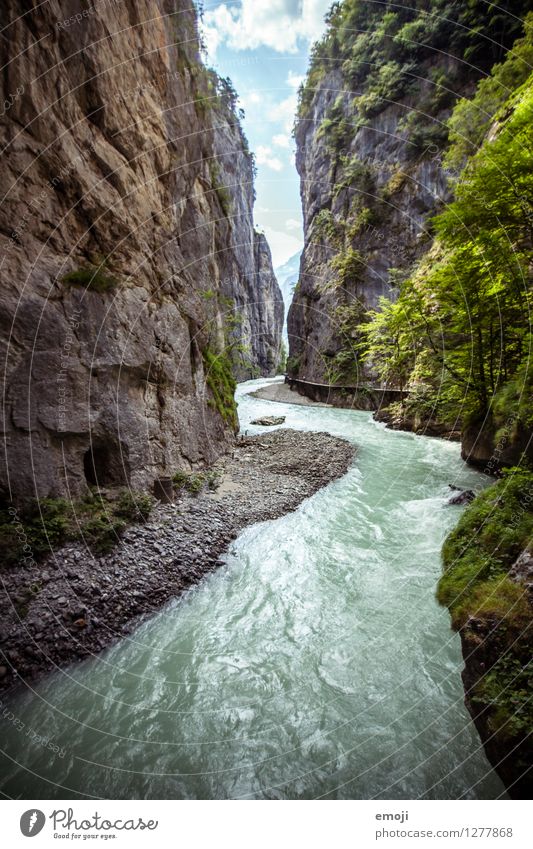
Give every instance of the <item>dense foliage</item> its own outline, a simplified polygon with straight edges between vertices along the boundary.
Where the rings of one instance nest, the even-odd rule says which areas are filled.
[[[305,116],[321,79],[333,68],[342,68],[343,76],[355,95],[355,104],[362,119],[368,118],[408,90],[415,94],[421,90],[421,80],[416,68],[427,59],[433,60],[446,44],[446,52],[458,57],[478,69],[489,69],[503,54],[520,32],[521,20],[531,6],[526,0],[503,0],[496,7],[480,0],[458,3],[453,0],[411,0],[407,3],[390,2],[372,3],[361,0],[345,0],[333,4],[327,19],[328,28],[324,37],[313,48],[309,74],[300,94],[300,117]],[[453,80],[440,68],[431,94],[425,100],[420,110],[430,116],[442,107],[444,101],[453,101]],[[359,91],[364,81],[365,93]],[[498,37],[491,38],[489,32]]]
[[[238,428],[238,421],[235,394],[236,382],[233,376],[233,364],[228,349],[218,353],[207,347],[203,352],[203,358],[206,384],[211,396],[208,403],[218,411],[223,420],[235,430]]]
[[[326,34],[313,50],[310,70],[301,91],[296,135],[302,144],[313,128],[316,145],[326,149],[330,163],[331,199],[310,221],[305,239],[316,246],[313,273],[316,295],[324,298],[336,339],[323,353],[325,377],[348,384],[365,372],[398,386],[407,385],[435,417],[477,415],[519,370],[529,341],[520,315],[528,299],[527,291],[516,297],[528,247],[521,235],[518,246],[508,228],[521,226],[511,199],[518,167],[530,168],[525,146],[528,142],[526,88],[533,61],[531,19],[525,35],[522,18],[530,8],[530,2],[504,2],[495,6],[479,0],[459,3],[448,0],[412,0],[408,3],[345,1],[331,6]],[[430,191],[440,195],[435,165],[454,182],[466,164],[453,210],[404,245],[396,209],[410,203],[416,218],[417,206],[411,199],[416,182],[428,175]],[[375,257],[381,239],[394,268],[387,268],[385,284],[394,291],[388,304],[367,315],[366,291],[383,272]],[[395,152],[381,161],[368,152],[372,137],[380,142],[387,133],[395,137]],[[496,114],[507,120],[510,108],[514,114],[501,142],[489,136]],[[436,230],[439,237],[427,261],[404,283],[423,244],[430,248]],[[473,335],[463,320],[465,315],[483,328],[475,351]],[[503,305],[509,330],[499,337],[498,307]],[[507,176],[505,158],[516,167],[504,193],[501,185]],[[466,235],[475,217],[480,226],[472,239]],[[507,285],[505,266],[512,263],[512,283]],[[491,221],[484,222],[484,203],[489,205]],[[482,144],[486,154],[471,162]],[[528,215],[529,201],[521,198],[522,210]],[[497,193],[502,201],[499,210],[492,201]],[[319,91],[319,109],[310,109]],[[397,307],[395,285],[403,292]],[[461,226],[457,223],[464,210],[469,212]],[[379,115],[393,104],[388,118]],[[476,91],[472,81],[482,80]]]
[[[513,744],[530,731],[533,720],[531,700],[531,630],[533,626],[531,603],[526,583],[508,577],[510,569],[524,551],[530,551],[533,543],[533,474],[512,468],[503,478],[483,492],[464,513],[455,529],[449,536],[443,548],[444,570],[438,589],[438,600],[450,609],[454,627],[474,636],[474,644],[483,632],[491,635],[483,647],[487,655],[486,672],[476,685],[472,701],[488,711],[489,731],[503,738],[513,738]]]
[[[397,301],[383,299],[379,310],[370,314],[370,322],[364,329],[363,355],[380,376],[399,385],[424,385],[433,387],[437,412],[443,415],[462,412],[468,419],[503,411],[530,426],[533,415],[530,360],[531,348],[531,256],[533,229],[533,75],[515,89],[486,124],[490,129],[476,153],[468,158],[454,189],[455,198],[433,222],[435,245],[401,287]],[[454,112],[449,124],[457,129],[470,111],[499,102],[487,80],[480,85],[476,96],[468,105],[461,104]],[[492,80],[517,78],[515,51],[506,62],[498,67]],[[463,136],[450,150],[455,158],[464,154]],[[522,50],[531,50],[531,25],[528,37],[518,44]],[[472,124],[469,145],[480,130]]]

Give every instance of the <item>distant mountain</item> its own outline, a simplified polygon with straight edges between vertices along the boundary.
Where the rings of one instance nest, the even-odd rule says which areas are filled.
[[[283,332],[283,338],[286,344],[288,343],[287,330],[287,317],[289,308],[292,301],[295,286],[298,281],[300,262],[302,251],[300,250],[285,263],[274,270],[281,290],[285,307],[285,322]]]

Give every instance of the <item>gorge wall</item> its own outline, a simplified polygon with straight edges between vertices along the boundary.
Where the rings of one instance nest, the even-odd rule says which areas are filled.
[[[447,172],[442,163],[448,137],[446,122],[457,99],[472,94],[477,81],[502,57],[521,27],[518,15],[528,9],[526,4],[502,4],[500,16],[487,16],[484,3],[459,4],[445,1],[374,4],[346,0],[330,13],[327,34],[314,48],[310,70],[302,90],[296,128],[297,166],[301,179],[305,240],[298,287],[288,318],[290,375],[308,381],[354,385],[369,378],[353,348],[358,328],[368,310],[376,308],[381,294],[394,299],[400,284],[432,244],[431,218],[450,197]]]
[[[0,23],[9,37],[2,83],[5,192],[0,213],[4,401],[3,434],[6,459],[0,483],[4,497],[79,495],[92,483],[149,488],[157,477],[214,460],[234,438],[233,379],[274,373],[279,357],[284,309],[265,238],[253,231],[253,162],[237,117],[232,86],[204,67],[199,57],[196,12],[183,0],[146,0],[84,4],[54,0],[30,9],[22,0],[6,0],[0,12]]]

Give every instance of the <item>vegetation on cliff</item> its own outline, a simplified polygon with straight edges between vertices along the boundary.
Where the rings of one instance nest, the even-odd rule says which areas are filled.
[[[370,380],[382,370],[359,344],[369,311],[380,311],[379,297],[386,295],[393,304],[404,281],[432,246],[434,232],[431,220],[451,197],[452,183],[468,156],[472,155],[511,93],[524,83],[531,68],[531,37],[524,38],[521,19],[529,10],[529,3],[504,3],[496,9],[479,0],[461,4],[445,0],[416,0],[410,3],[373,3],[345,0],[332,6],[325,35],[314,47],[308,76],[300,91],[298,116],[295,132],[305,214],[305,246],[299,285],[288,320],[291,363],[299,362],[299,376],[309,380],[355,384]],[[347,325],[346,308],[352,310],[351,325]],[[479,80],[485,81],[476,96],[475,87]],[[507,62],[502,61],[510,47],[514,47]]]
[[[379,310],[371,313],[364,334],[363,356],[381,377],[403,385],[432,387],[434,417],[444,418],[461,414],[464,420],[480,420],[490,412],[497,422],[511,416],[515,424],[530,425],[533,414],[530,387],[531,326],[530,322],[533,197],[533,74],[508,97],[490,123],[490,129],[477,152],[467,159],[466,165],[454,187],[455,199],[431,222],[436,236],[433,247],[400,289],[398,300],[382,299]],[[464,152],[463,139],[449,151],[455,157]],[[478,93],[478,107],[485,91],[493,103],[491,88],[484,85]],[[468,111],[462,104],[459,110],[462,122]],[[455,111],[450,124],[459,125]],[[515,66],[515,55],[509,61]]]
[[[476,66],[489,67],[498,59],[502,44],[510,45],[520,30],[520,13],[525,14],[529,4],[506,1],[491,9],[481,0],[458,4],[452,0],[414,0],[408,3],[370,3],[359,0],[346,0],[334,3],[327,17],[328,28],[324,38],[313,47],[309,74],[300,94],[299,116],[303,118],[307,114],[317,86],[326,73],[336,67],[341,69],[355,96],[354,103],[358,119],[363,121],[384,108],[389,102],[398,100],[406,91],[417,94],[422,90],[422,79],[417,74],[417,67],[426,60],[435,61],[435,48],[440,49],[445,45],[449,54],[459,56]],[[431,119],[442,107],[443,101],[454,102],[453,86],[455,70],[448,74],[440,67],[430,94],[419,105],[416,119],[420,135],[424,126],[432,141],[447,139],[446,127],[435,127]],[[338,124],[333,122],[337,135],[341,135]],[[497,39],[489,38],[491,32],[498,35]],[[358,91],[364,83],[364,93]]]
[[[531,343],[530,309],[533,194],[533,15],[527,16],[524,30],[504,59],[480,82],[470,98],[461,98],[444,125],[447,142],[445,153],[433,145],[426,149],[430,162],[441,167],[453,197],[448,205],[428,222],[423,236],[428,246],[419,261],[409,269],[408,258],[398,253],[400,268],[389,270],[390,297],[380,297],[376,309],[367,309],[363,279],[368,259],[363,238],[384,213],[378,199],[391,204],[409,176],[399,168],[369,201],[371,170],[368,165],[340,153],[336,168],[357,189],[343,220],[323,208],[312,221],[310,237],[327,243],[330,274],[321,290],[339,291],[330,315],[335,327],[337,351],[323,351],[330,382],[353,382],[365,372],[393,386],[412,390],[409,403],[390,412],[399,420],[448,422],[452,431],[462,419],[463,424],[483,422],[493,436],[509,421],[511,442],[518,430],[530,427],[533,420],[529,359]],[[476,3],[450,10],[445,2],[432,5],[431,15],[421,7],[384,12],[370,4],[344,3],[333,8],[327,37],[316,48],[309,78],[301,93],[300,114],[304,113],[320,70],[330,68],[326,58],[337,63],[354,88],[364,82],[364,96],[356,96],[352,104],[357,123],[361,118],[361,98],[373,100],[373,113],[399,97],[399,71],[383,76],[383,68],[409,54],[420,63],[448,32],[451,50],[461,50],[469,58],[479,32],[463,31],[467,15],[472,27]],[[346,126],[346,109],[340,94],[317,134],[328,135],[334,149],[340,137],[354,132]],[[403,124],[410,142],[421,113],[431,120],[435,112],[426,103],[423,110],[405,109],[409,117]],[[500,44],[516,33],[517,19],[503,14]],[[416,87],[421,80],[404,67],[405,85]],[[448,86],[442,80],[429,87],[433,97]],[[372,30],[371,38],[362,39],[353,33]],[[378,79],[389,79],[390,91],[380,87]],[[495,21],[482,23],[486,35]]]
[[[509,783],[522,777],[531,763],[531,744],[526,739],[533,725],[531,647],[533,621],[531,587],[533,575],[533,473],[511,468],[502,479],[479,495],[462,516],[457,526],[447,539],[443,549],[444,573],[438,586],[438,600],[450,609],[453,627],[461,632],[467,671],[467,704],[477,720],[485,740],[490,740],[489,752],[498,760],[511,750],[513,763],[506,766],[504,775]]]
[[[207,347],[203,353],[203,357],[206,379],[206,383],[211,395],[209,402],[219,413],[225,422],[235,430],[239,427],[235,397],[236,382],[233,376],[232,362],[226,350],[220,353],[216,353]]]

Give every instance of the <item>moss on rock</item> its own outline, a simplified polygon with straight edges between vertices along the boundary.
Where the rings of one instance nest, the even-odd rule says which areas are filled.
[[[533,723],[531,652],[533,632],[533,612],[531,586],[525,578],[517,579],[516,560],[533,546],[533,473],[515,468],[509,470],[500,480],[480,494],[465,511],[454,531],[448,537],[443,548],[444,573],[439,583],[437,597],[451,612],[453,626],[461,635],[465,664],[464,679],[467,705],[475,721],[490,759],[515,798],[521,798],[527,791],[527,773],[533,762],[533,750],[530,733]]]

